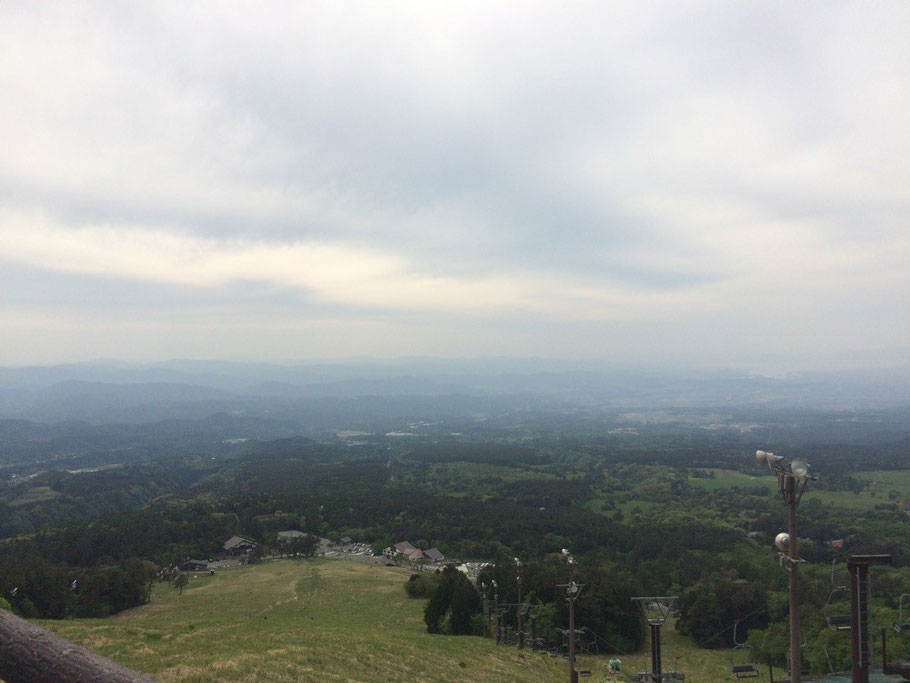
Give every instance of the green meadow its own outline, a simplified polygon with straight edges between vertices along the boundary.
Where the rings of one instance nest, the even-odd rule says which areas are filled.
[[[60,493],[47,486],[40,486],[36,487],[32,487],[7,503],[13,507],[48,501],[60,496]]]
[[[157,584],[150,604],[108,618],[65,621],[41,621],[41,625],[128,666],[164,681],[554,681],[567,678],[567,663],[558,657],[497,645],[489,638],[427,635],[422,618],[425,601],[408,599],[402,589],[409,571],[354,562],[324,560],[302,561],[283,560],[247,567],[232,568],[191,580],[182,595],[169,584]],[[665,669],[678,665],[691,681],[721,680],[729,675],[729,650],[700,650],[667,626],[664,641]],[[579,669],[591,670],[593,681],[629,680],[607,674],[607,656],[579,657]],[[647,670],[650,660],[648,651],[620,656],[624,672]]]
[[[875,484],[860,492],[815,490],[810,482],[803,497],[803,501],[817,500],[825,504],[845,508],[866,510],[874,508],[878,504],[893,502],[889,497],[890,491],[898,491],[898,502],[910,497],[910,470],[877,470],[879,471],[858,472],[854,476],[858,479]],[[742,488],[761,487],[774,494],[778,491],[777,480],[772,474],[760,471],[753,475],[733,470],[721,469],[712,469],[714,478],[689,478],[689,485],[711,491],[723,488],[738,487]]]

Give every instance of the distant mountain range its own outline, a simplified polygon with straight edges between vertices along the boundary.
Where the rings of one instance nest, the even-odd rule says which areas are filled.
[[[214,414],[292,416],[300,411],[352,409],[383,413],[390,411],[420,417],[422,412],[463,414],[475,410],[499,410],[519,406],[558,410],[766,407],[846,410],[910,406],[910,368],[903,366],[861,371],[851,370],[793,374],[771,377],[727,370],[713,371],[652,370],[537,360],[463,360],[415,359],[409,360],[300,365],[287,365],[178,360],[149,364],[104,362],[50,366],[0,368],[0,418],[24,418],[42,421],[81,420],[93,423],[148,422],[170,419],[200,419]]]

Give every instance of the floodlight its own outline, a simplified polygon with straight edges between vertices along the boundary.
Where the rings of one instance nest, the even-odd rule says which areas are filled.
[[[578,593],[579,589],[578,585],[573,581],[571,581],[567,588],[569,594],[572,596],[576,595]]]
[[[808,475],[809,465],[803,458],[797,458],[792,461],[790,465],[790,472],[798,478],[804,478]]]
[[[788,552],[790,543],[790,536],[787,532],[782,532],[777,535],[774,542],[775,546],[782,552]]]
[[[755,455],[758,465],[767,465],[772,470],[776,462],[782,459],[782,456],[777,456],[772,452],[768,452],[761,450],[757,450]]]

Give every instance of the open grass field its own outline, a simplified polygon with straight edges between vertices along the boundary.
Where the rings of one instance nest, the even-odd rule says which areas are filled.
[[[902,470],[880,470],[859,472],[855,475],[857,479],[871,482],[877,490],[882,491],[886,494],[893,490],[899,491],[903,500],[910,497],[910,469]]]
[[[882,503],[892,502],[888,496],[890,491],[897,491],[901,502],[910,496],[910,470],[897,470],[860,472],[855,475],[857,479],[874,482],[875,485],[859,493],[844,491],[825,491],[813,490],[811,482],[803,497],[804,501],[816,499],[825,504],[850,509],[871,509]],[[758,470],[755,475],[747,474],[732,470],[714,469],[714,479],[690,477],[689,482],[693,487],[700,487],[709,491],[736,486],[746,488],[759,486],[768,490],[769,494],[778,494],[777,480],[772,474]],[[816,472],[816,475],[823,477],[824,473]]]
[[[637,511],[645,514],[666,504],[656,502],[635,500],[618,503],[615,506],[615,510],[606,510],[602,508],[602,504],[607,500],[604,498],[593,498],[585,503],[585,507],[589,510],[596,513],[605,514],[609,516],[615,514],[616,509],[620,511],[627,517]]]
[[[406,599],[403,588],[408,571],[353,562],[322,560],[303,562],[284,560],[248,567],[237,567],[191,581],[182,596],[168,584],[157,585],[151,604],[109,618],[71,621],[42,621],[41,625],[113,659],[165,681],[558,681],[567,679],[567,665],[562,659],[494,644],[489,638],[434,636],[426,633],[422,618],[424,601]],[[665,669],[672,669],[678,655],[678,668],[694,683],[724,680],[729,674],[729,651],[700,650],[667,627],[664,640]],[[579,668],[592,670],[592,681],[628,680],[607,675],[607,656],[579,657]],[[646,670],[650,661],[647,651],[630,656],[621,654],[624,672]]]
[[[10,506],[14,507],[34,503],[52,500],[60,496],[60,493],[47,486],[31,487],[30,489],[8,502]]]

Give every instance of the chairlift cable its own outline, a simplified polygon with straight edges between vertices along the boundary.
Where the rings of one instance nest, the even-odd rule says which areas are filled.
[[[762,605],[748,614],[736,620],[734,624],[718,632],[702,642],[695,644],[699,647],[704,648],[709,643],[719,636],[734,628],[737,622],[741,622],[758,613],[766,609],[766,605]]]

